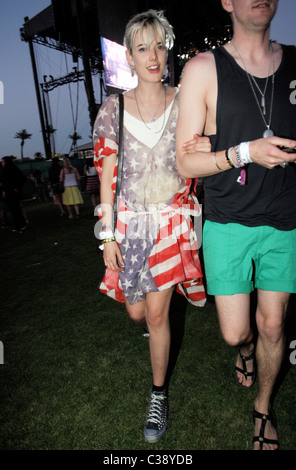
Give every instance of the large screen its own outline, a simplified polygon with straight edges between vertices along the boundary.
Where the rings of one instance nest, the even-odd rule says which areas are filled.
[[[126,48],[118,43],[114,42],[103,37],[101,37],[101,43],[105,75],[105,81],[106,85],[112,87],[125,90],[128,90],[137,86],[137,76],[132,77],[130,68],[125,55]]]

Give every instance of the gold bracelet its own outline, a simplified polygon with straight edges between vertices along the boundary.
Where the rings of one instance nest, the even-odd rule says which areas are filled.
[[[234,165],[230,159],[228,155],[228,152],[232,151],[231,150],[231,148],[225,151],[225,157],[227,162],[231,168],[234,168]]]
[[[219,165],[217,163],[216,157],[216,153],[214,152],[212,156],[215,164],[219,171],[223,171],[223,169],[219,167]]]

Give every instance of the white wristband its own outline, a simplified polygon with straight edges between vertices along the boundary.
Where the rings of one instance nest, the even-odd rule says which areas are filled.
[[[250,158],[249,142],[242,142],[239,146],[240,155],[241,159],[244,164],[252,163],[251,156]]]
[[[114,237],[113,231],[101,231],[99,234],[99,239],[102,240],[107,238],[111,238]]]

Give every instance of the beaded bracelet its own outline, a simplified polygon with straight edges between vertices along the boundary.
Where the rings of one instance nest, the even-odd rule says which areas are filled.
[[[232,163],[234,168],[238,168],[240,167],[239,164],[235,163],[234,158],[233,159],[231,151],[233,148],[235,152],[235,149],[232,147],[228,149],[227,154],[227,155],[229,159]]]
[[[240,146],[235,146],[235,153],[236,157],[239,167],[244,167],[245,165],[246,164],[242,161],[240,151]]]

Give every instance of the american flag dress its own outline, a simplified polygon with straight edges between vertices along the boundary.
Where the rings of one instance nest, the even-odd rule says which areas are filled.
[[[159,291],[175,286],[178,292],[184,295],[193,305],[203,306],[207,300],[202,280],[202,274],[198,252],[198,244],[192,221],[192,216],[201,217],[201,211],[197,199],[190,192],[193,180],[181,178],[176,169],[175,146],[175,132],[178,109],[178,96],[176,96],[158,142],[151,149],[137,138],[124,126],[124,158],[118,215],[115,233],[116,240],[119,245],[125,264],[125,269],[119,273],[107,268],[100,286],[101,292],[122,303],[127,299],[131,305],[145,299],[146,293]],[[103,158],[118,152],[118,95],[110,95],[101,106],[94,127],[94,164],[100,177],[102,172]],[[114,169],[112,185],[113,195],[115,194],[117,175],[117,162]]]

